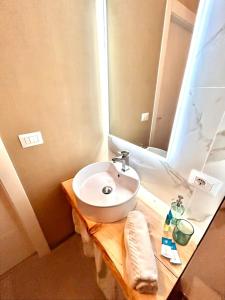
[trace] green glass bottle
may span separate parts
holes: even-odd
[[[179,195],[178,194],[178,199],[172,202],[171,205],[171,210],[173,217],[171,221],[172,224],[175,225],[176,225],[177,218],[178,219],[180,219],[183,214],[185,210],[185,209],[182,202],[183,196]]]

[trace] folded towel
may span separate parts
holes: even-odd
[[[141,293],[145,293],[149,294],[156,293],[158,286],[157,282],[158,278],[158,274],[157,269],[155,258],[153,251],[149,234],[148,226],[144,216],[140,211],[134,211],[129,212],[125,226],[124,233],[124,237],[126,253],[126,271],[130,285],[135,289]]]

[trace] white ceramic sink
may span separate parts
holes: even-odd
[[[138,175],[135,170],[130,167],[125,173],[121,169],[121,163],[103,162],[99,162],[89,165],[80,170],[73,179],[73,190],[77,198],[78,207],[82,214],[83,214],[90,219],[97,222],[103,222],[108,223],[117,221],[127,216],[128,212],[134,208],[136,204],[136,200],[135,196],[140,186],[140,180]]]

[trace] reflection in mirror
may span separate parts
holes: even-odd
[[[109,89],[110,123],[110,133],[137,145],[166,156],[169,141],[184,71],[191,39],[195,16],[199,0],[180,1],[176,0],[148,0],[129,0],[125,1],[113,0],[107,2],[108,38]]]

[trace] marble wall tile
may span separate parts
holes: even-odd
[[[193,40],[197,35],[198,31],[202,32],[198,42],[192,45],[190,56],[187,67],[182,86],[183,93],[181,92],[179,101],[181,110],[177,112],[178,118],[178,124],[179,130],[173,128],[173,143],[169,149],[168,158],[169,164],[183,176],[187,179],[192,168],[203,170],[205,164],[212,146],[214,138],[225,111],[225,17],[225,1],[212,1],[206,0],[205,4],[208,8],[207,17],[204,22],[199,23],[199,27],[194,29]]]
[[[208,157],[207,164],[211,162],[217,162],[225,160],[225,115],[224,113],[222,121],[220,125],[214,141],[214,143],[212,147]],[[225,173],[225,168],[224,170],[224,175]],[[225,177],[224,180],[225,182]]]
[[[202,42],[199,45],[194,62],[196,66],[195,68],[196,72],[193,74],[192,81],[192,85],[200,87],[225,87],[225,55],[223,55],[225,47],[225,18],[224,14],[225,10],[225,1],[211,1],[210,13],[207,24],[205,24],[203,33],[201,39]]]
[[[176,154],[170,161],[171,166],[185,177],[188,178],[190,171],[194,168],[199,170],[203,169],[205,163],[212,145],[214,138],[216,132],[223,116],[225,108],[225,89],[217,88],[213,89],[209,88],[190,88],[188,98],[188,104],[186,111],[186,120],[183,121],[182,135],[176,145]]]
[[[200,221],[205,220],[208,216],[212,216],[215,214],[225,195],[225,112],[217,129],[217,133],[212,144],[208,157],[203,169],[203,172],[208,175],[216,178],[220,180],[223,184],[218,191],[216,195],[213,195],[200,190],[196,188],[193,192],[192,196],[189,201],[188,206],[187,212],[189,218]]]

